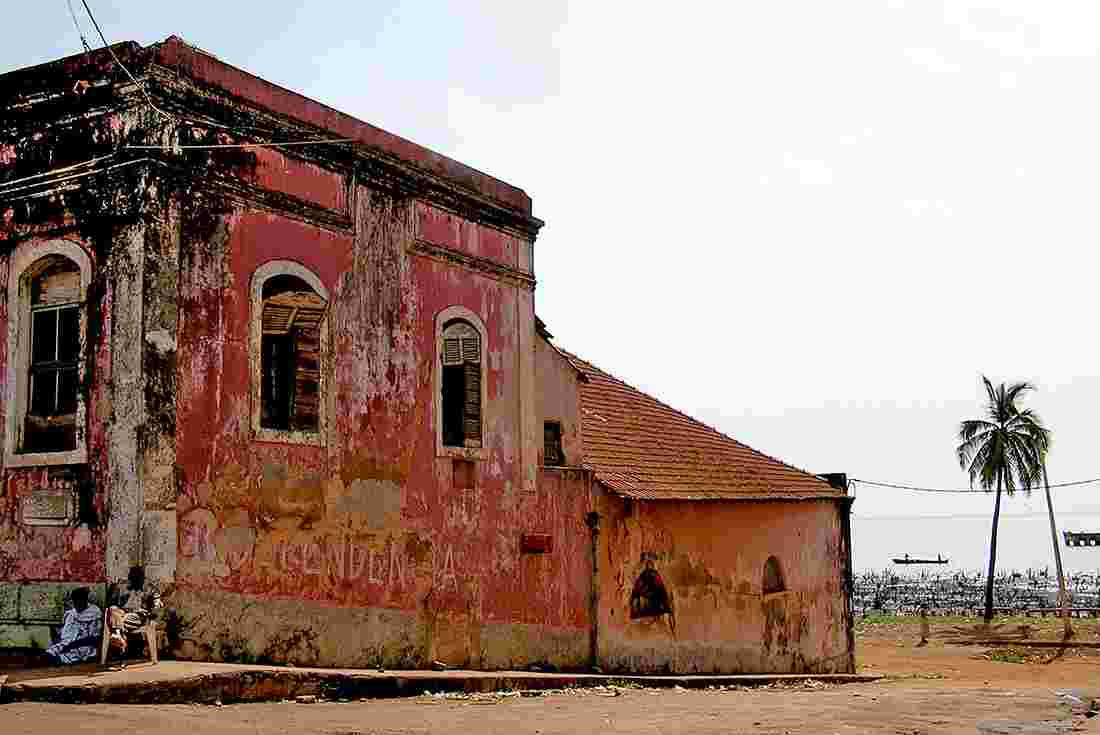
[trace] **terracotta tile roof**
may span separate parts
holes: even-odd
[[[580,384],[585,467],[593,470],[598,480],[616,494],[639,499],[802,499],[844,496],[845,492],[834,488],[822,479],[759,452],[670,407],[570,353],[561,351],[586,377]]]

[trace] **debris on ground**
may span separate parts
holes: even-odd
[[[1070,714],[1090,719],[1100,713],[1100,705],[1095,696],[1078,689],[1054,691],[1060,707],[1068,710]]]

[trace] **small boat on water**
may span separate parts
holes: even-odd
[[[905,554],[904,557],[892,559],[895,564],[903,564],[907,565],[916,564],[945,564],[949,563],[949,559],[943,557],[939,553],[935,559],[926,558],[912,557],[908,554]]]

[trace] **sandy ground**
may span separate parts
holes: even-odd
[[[1072,649],[1051,660],[1057,651],[1029,650],[1022,646],[994,660],[985,648],[946,643],[936,635],[950,625],[933,623],[933,639],[929,646],[917,647],[916,621],[887,621],[858,627],[858,669],[890,675],[874,684],[773,686],[764,688],[699,691],[610,688],[559,692],[527,697],[516,693],[462,697],[423,696],[410,699],[348,702],[278,703],[225,706],[74,706],[25,703],[0,707],[0,733],[7,735],[119,731],[218,735],[222,733],[322,733],[329,735],[419,733],[610,733],[891,733],[913,735],[928,733],[1017,733],[1100,732],[1100,717],[1085,720],[1058,691],[1100,697],[1100,650]],[[1100,636],[1100,620],[1095,633],[1087,624],[1078,629],[1083,640]]]

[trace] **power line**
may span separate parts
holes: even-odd
[[[176,118],[157,107],[153,101],[144,83],[138,81],[117,55],[107,40],[90,7],[87,0],[80,0],[101,40],[115,62],[124,72],[133,84],[138,85],[150,107],[166,119],[175,122]],[[308,140],[266,143],[240,144],[183,145],[174,147],[181,149],[212,149],[249,148],[310,145],[357,142],[353,139],[342,138],[338,139]],[[241,134],[248,134],[240,129],[209,121],[200,121],[185,117],[181,119],[196,124],[217,127]],[[134,149],[162,149],[161,145],[127,145],[123,148]],[[81,34],[86,50],[91,50]],[[72,12],[73,22],[77,24],[76,14]],[[71,0],[67,0],[71,13],[72,9]],[[254,130],[263,130],[260,128],[246,126]],[[77,26],[78,34],[81,29]]]
[[[173,117],[156,106],[153,102],[143,82],[139,82],[114,52],[114,50],[107,41],[86,0],[81,1],[91,21],[104,45],[116,63],[125,73],[131,81],[133,83],[139,86],[145,97],[148,104],[158,113],[170,121],[175,119]]]
[[[896,483],[889,483],[870,481],[852,478],[851,482],[877,487],[922,492],[956,494],[972,494],[989,492],[981,489],[958,489],[936,488],[915,486]],[[1050,489],[1072,487],[1100,483],[1100,478],[1090,479],[1049,485]],[[1019,490],[1023,488],[1015,488]]]
[[[73,22],[74,27],[82,43],[84,49],[86,53],[90,53],[92,50],[85,37],[82,29],[79,25],[76,14],[72,5],[72,0],[66,0],[70,16]]]

